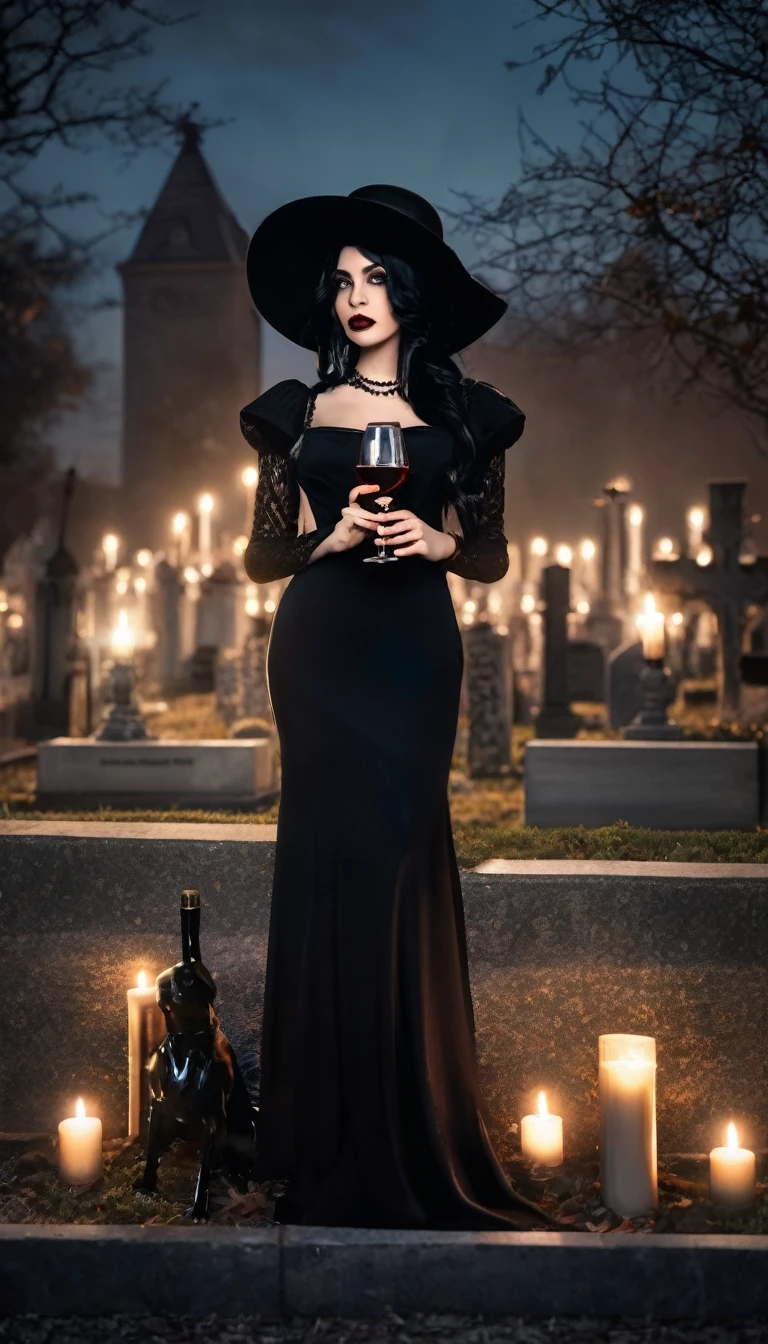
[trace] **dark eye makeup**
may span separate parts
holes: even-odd
[[[375,281],[377,284],[386,282],[386,273],[383,269],[370,274],[367,278],[371,281]],[[339,289],[350,283],[350,277],[343,274],[338,274],[334,277],[336,286]]]

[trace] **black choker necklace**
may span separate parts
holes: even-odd
[[[401,385],[399,379],[384,381],[375,380],[360,374],[356,368],[346,379],[347,384],[374,395],[395,395],[400,389]]]

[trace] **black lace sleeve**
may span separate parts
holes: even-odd
[[[481,511],[477,528],[470,539],[452,533],[458,546],[453,555],[443,562],[445,569],[470,580],[491,583],[503,578],[509,567],[507,541],[504,531],[504,502],[505,450],[491,457],[483,478]]]
[[[315,549],[333,530],[332,526],[298,535],[300,494],[295,464],[289,452],[309,420],[314,401],[307,387],[296,380],[288,380],[270,389],[241,412],[240,422],[243,435],[258,454],[259,478],[256,491],[252,532],[244,557],[244,567],[249,578],[256,583],[270,582],[293,574],[307,565]]]
[[[261,451],[259,455],[259,478],[256,492],[252,532],[244,557],[245,572],[253,582],[264,583],[292,575],[307,565],[316,547],[329,535],[333,528],[317,529],[301,535],[297,533],[300,499],[293,462],[277,453]]]

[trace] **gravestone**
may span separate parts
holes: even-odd
[[[627,482],[617,481],[607,484],[595,502],[601,512],[602,528],[600,592],[592,603],[585,625],[590,637],[608,653],[622,643],[624,628],[624,599],[627,562],[626,513],[628,494]]]
[[[240,668],[241,655],[237,649],[218,650],[214,668],[215,709],[217,714],[228,727],[239,717],[241,666]]]
[[[254,617],[252,621],[252,629],[243,646],[240,664],[241,672],[238,717],[244,719],[260,718],[271,719],[268,693],[266,663],[270,629],[270,623],[262,617]]]
[[[69,706],[68,729],[70,738],[84,738],[89,736],[93,726],[93,710],[90,654],[86,645],[78,640],[69,663]]]
[[[197,603],[196,648],[226,649],[236,647],[237,639],[237,626],[236,607],[239,594],[239,581],[234,566],[228,562],[222,562],[209,578],[204,580],[200,587],[200,595]]]
[[[673,594],[682,601],[700,599],[710,607],[717,619],[719,650],[719,708],[721,716],[737,716],[740,709],[740,665],[745,608],[768,603],[768,557],[758,557],[749,564],[741,564],[740,557],[746,533],[743,517],[744,481],[709,482],[709,526],[705,538],[714,555],[709,565],[698,565],[694,559],[685,556],[673,561],[655,561],[652,565],[653,578],[663,592]]]
[[[642,642],[633,642],[624,645],[610,655],[606,669],[605,699],[611,728],[618,729],[627,726],[641,709],[643,701],[640,675],[645,665]]]
[[[47,561],[43,577],[36,583],[35,602],[35,625],[30,702],[28,708],[27,734],[37,740],[68,732],[70,708],[69,701],[70,662],[75,636],[75,592],[79,567],[65,546],[66,524],[75,482],[75,470],[70,468],[65,478],[58,542],[54,552]]]
[[[570,640],[567,645],[567,677],[568,697],[571,702],[576,701],[599,702],[603,700],[605,692],[605,659],[603,649],[595,642],[587,640]]]
[[[464,631],[469,724],[468,745],[468,774],[472,777],[505,775],[511,768],[511,688],[507,638],[497,633],[487,621],[481,621]]]
[[[768,721],[768,652],[755,652],[741,656],[741,674],[739,708],[742,720],[763,727]]]
[[[542,595],[545,606],[544,619],[543,691],[541,708],[536,720],[535,733],[538,738],[572,738],[578,729],[578,718],[570,709],[568,677],[568,646],[567,623],[569,608],[570,570],[557,564],[545,568],[542,575]]]
[[[171,686],[178,681],[181,673],[181,616],[182,584],[177,570],[165,560],[161,560],[155,568],[156,589],[152,596],[153,625],[157,633],[156,657],[158,677],[162,686]]]

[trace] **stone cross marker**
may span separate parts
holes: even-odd
[[[674,594],[683,600],[700,599],[707,603],[717,617],[720,659],[719,678],[719,709],[722,716],[737,715],[739,708],[740,668],[744,614],[746,606],[768,604],[768,557],[759,557],[751,564],[742,564],[739,559],[745,535],[743,516],[743,499],[746,481],[718,481],[709,483],[710,521],[706,539],[713,552],[712,563],[703,567],[687,556],[671,561],[655,561],[652,565],[653,579],[662,592]]]
[[[578,720],[570,709],[568,678],[568,637],[567,620],[569,609],[569,592],[570,570],[559,565],[545,567],[542,576],[542,597],[545,604],[544,631],[543,690],[541,708],[536,721],[535,736],[549,738],[570,738],[576,735]]]

